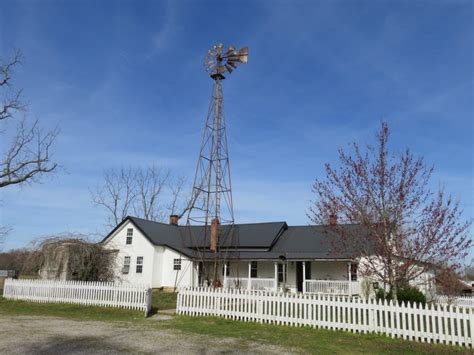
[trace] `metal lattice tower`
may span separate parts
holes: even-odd
[[[213,265],[210,276],[213,285],[220,285],[218,268],[221,264],[225,262],[229,254],[229,249],[237,246],[234,234],[234,219],[231,180],[230,167],[227,139],[222,87],[225,72],[231,73],[237,67],[237,63],[246,63],[248,56],[248,48],[241,48],[238,52],[232,45],[224,53],[222,44],[218,44],[208,51],[204,63],[206,69],[214,81],[212,96],[206,120],[194,181],[192,195],[187,210],[186,226],[201,225],[204,233],[197,236],[188,227],[188,233],[191,240],[195,245],[196,258],[201,258],[205,252],[213,253]],[[226,245],[226,251],[221,250],[220,245]]]
[[[192,195],[192,206],[188,211],[187,221],[192,225],[194,224],[209,225],[212,219],[218,219],[220,224],[233,224],[234,222],[231,181],[229,158],[226,131],[225,118],[223,108],[223,102],[221,78],[216,78],[214,82],[213,92],[204,130],[195,176]]]

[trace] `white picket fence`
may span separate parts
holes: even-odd
[[[278,293],[237,289],[203,288],[183,288],[178,292],[177,313],[182,315],[201,316],[219,316],[236,320],[297,326],[308,326],[361,333],[378,333],[393,337],[423,342],[449,344],[474,348],[474,308],[437,304],[424,306],[417,304],[400,305],[392,301],[365,300],[358,297]]]
[[[449,304],[458,306],[473,307],[474,307],[474,297],[470,296],[463,296],[451,297],[440,295],[439,295],[434,298],[434,302],[441,304]]]
[[[109,307],[117,307],[144,311],[146,316],[151,308],[151,289],[145,285],[119,284],[111,282],[98,282],[66,281],[52,280],[6,279],[3,294],[4,298],[12,300],[20,300],[45,303],[68,303]]]

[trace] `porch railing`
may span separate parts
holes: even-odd
[[[340,295],[352,295],[360,293],[360,287],[359,282],[355,281],[341,281],[319,280],[306,280],[305,289],[306,293],[335,294]]]
[[[235,288],[255,290],[276,290],[275,279],[273,278],[243,278],[227,277],[224,281],[224,288]]]

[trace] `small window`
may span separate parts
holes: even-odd
[[[133,228],[128,228],[127,231],[126,244],[128,245],[132,244],[133,230]]]
[[[257,272],[258,266],[257,261],[251,261],[251,278],[257,278]]]
[[[224,264],[222,270],[222,275],[227,276],[231,275],[230,274],[230,263],[228,262],[226,262],[224,267]]]
[[[124,260],[122,271],[123,274],[127,274],[129,273],[130,265],[130,256],[126,256],[125,255]]]
[[[350,267],[351,275],[351,281],[357,281],[357,264],[351,264],[351,269]]]
[[[174,259],[173,262],[173,270],[179,271],[180,269],[181,271],[181,259]]]
[[[136,273],[142,273],[143,269],[143,258],[142,256],[138,256],[137,258],[136,265]]]
[[[284,264],[280,263],[278,265],[277,275],[278,273],[278,281],[279,283],[283,283],[284,281]]]

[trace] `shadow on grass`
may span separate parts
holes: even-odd
[[[100,352],[100,353],[115,354],[127,354],[131,353],[132,349],[128,349],[121,347],[114,343],[112,343],[96,337],[53,337],[45,339],[47,340],[43,343],[36,343],[29,346],[27,345],[22,349],[28,354],[34,354],[43,355],[52,354],[88,354]]]

